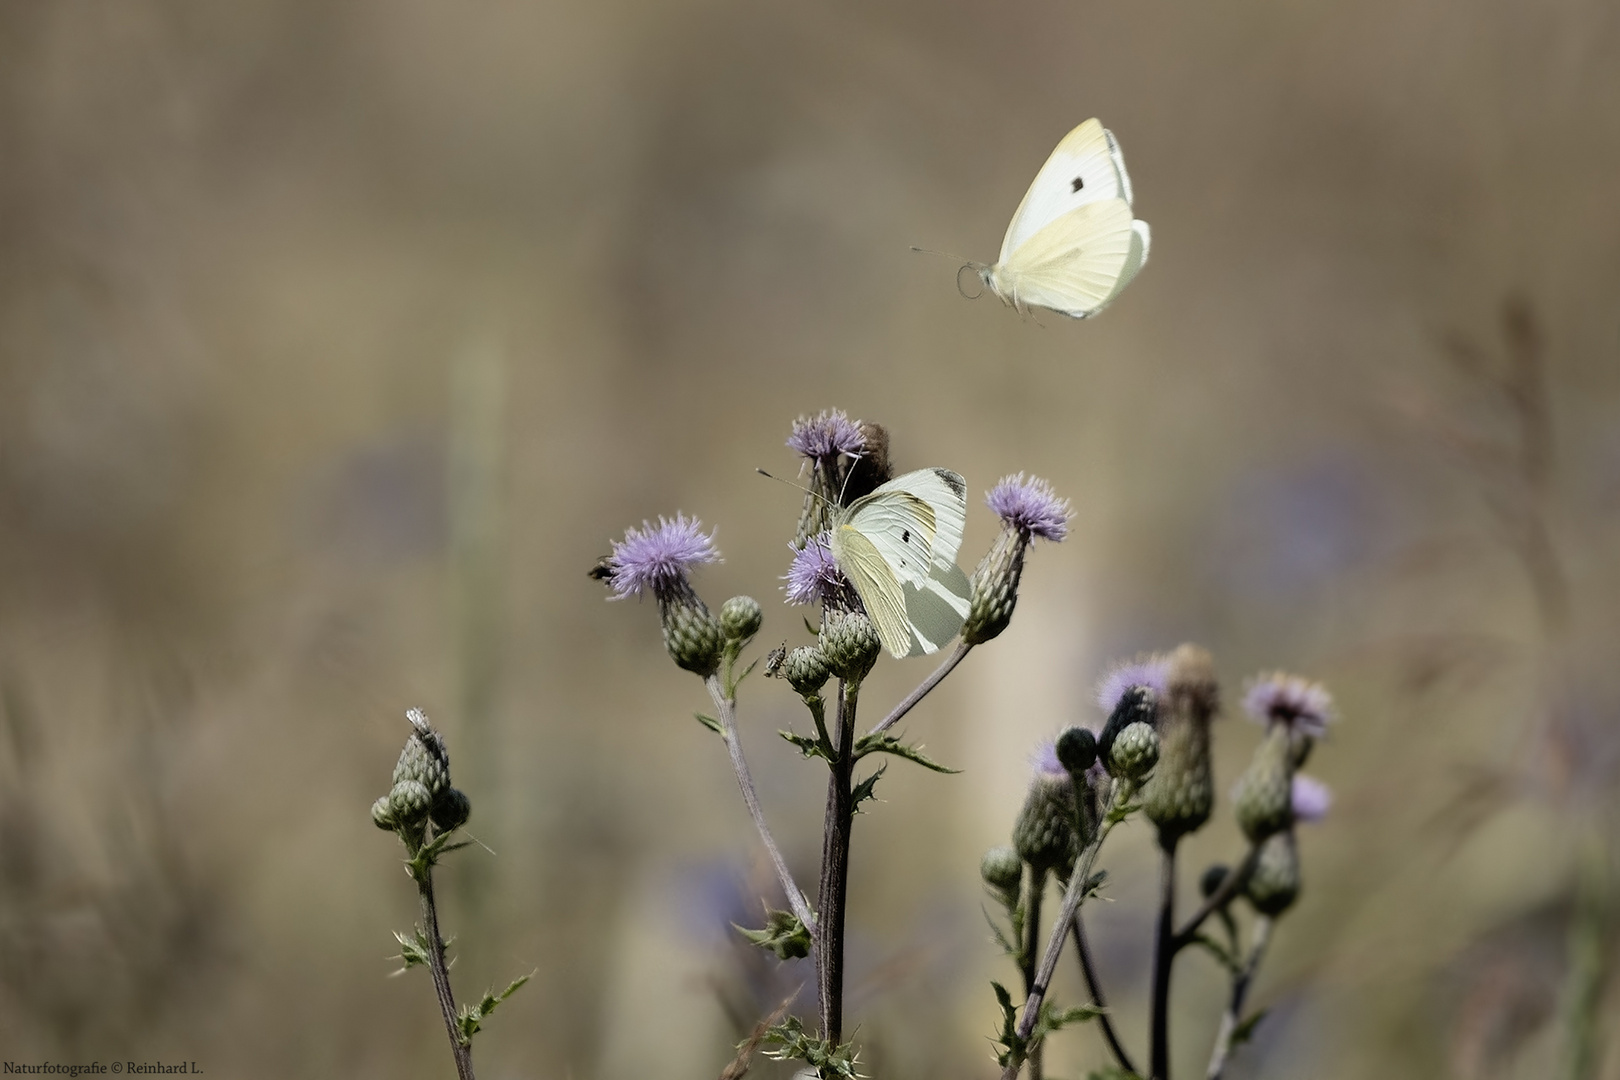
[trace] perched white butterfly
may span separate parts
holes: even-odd
[[[1061,141],[1037,175],[1012,219],[995,265],[972,264],[987,288],[1020,312],[1039,306],[1078,319],[1096,314],[1119,294],[1147,261],[1151,237],[1148,223],[1132,217],[1132,189],[1119,144],[1095,117],[1079,125]]]
[[[941,467],[914,471],[891,480],[837,512],[830,534],[830,550],[840,569],[853,585],[887,650],[897,658],[935,652],[960,630],[970,610],[970,582],[955,561],[962,540],[966,515],[966,483],[959,474]]]

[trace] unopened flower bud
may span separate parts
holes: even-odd
[[[1085,773],[1098,758],[1097,739],[1091,731],[1083,727],[1071,726],[1060,733],[1055,743],[1055,751],[1059,761],[1067,771],[1075,775]]]
[[[1202,826],[1209,818],[1214,798],[1209,725],[1218,708],[1218,689],[1209,652],[1194,645],[1181,645],[1170,655],[1166,694],[1160,710],[1160,764],[1143,792],[1144,813],[1157,826],[1161,845],[1173,844],[1179,837]]]
[[[1282,914],[1296,901],[1301,888],[1301,872],[1296,843],[1292,830],[1286,830],[1273,835],[1262,844],[1255,868],[1245,884],[1245,895],[1258,912],[1273,917]]]
[[[389,795],[385,795],[378,798],[373,804],[371,810],[372,820],[378,828],[386,831],[393,830],[396,826],[391,807],[391,799]]]
[[[786,679],[797,693],[804,696],[816,694],[830,677],[829,663],[819,647],[801,646],[788,653],[779,668],[779,676]]]
[[[987,886],[996,891],[1004,901],[1010,904],[1016,901],[1020,886],[1023,862],[1017,852],[1010,846],[1000,846],[988,849],[981,861],[981,875]]]
[[[750,596],[736,596],[727,600],[722,606],[720,613],[720,621],[723,633],[728,640],[736,642],[745,642],[756,634],[762,625],[763,616],[760,604]]]
[[[1054,759],[1047,761],[1043,759],[1038,766],[1013,831],[1013,846],[1020,858],[1031,865],[1038,873],[1055,872],[1066,878],[1078,854],[1079,847],[1074,828],[1075,814],[1073,778]]]
[[[1153,770],[1160,758],[1160,741],[1152,726],[1141,721],[1126,726],[1113,741],[1108,762],[1108,769],[1112,775],[1132,780],[1140,780]]]
[[[430,727],[424,714],[418,708],[407,711],[407,717],[412,724],[413,730],[396,764],[392,778],[395,784],[405,780],[412,780],[423,785],[432,798],[450,785],[450,766],[448,754],[441,735]]]
[[[1146,685],[1132,685],[1121,691],[1097,740],[1097,751],[1100,758],[1107,764],[1115,740],[1123,729],[1137,722],[1156,726],[1159,696],[1154,689]]]
[[[1212,864],[1202,874],[1199,881],[1201,895],[1206,899],[1214,895],[1225,882],[1227,875],[1231,872],[1229,867],[1223,864]]]
[[[427,787],[418,781],[411,779],[403,779],[394,784],[389,796],[389,808],[396,823],[400,825],[418,825],[425,820],[432,804],[433,798]]]
[[[849,682],[859,682],[873,667],[882,648],[882,644],[876,629],[866,615],[858,612],[842,613],[829,610],[823,621],[820,638],[820,647],[831,673]]]
[[[1293,821],[1292,806],[1292,751],[1288,727],[1278,724],[1269,730],[1257,750],[1248,768],[1239,780],[1234,793],[1235,810],[1238,823],[1251,842],[1258,842],[1290,827]]]
[[[430,816],[435,828],[440,832],[450,832],[464,825],[470,817],[470,799],[458,788],[450,787],[440,794],[431,807]]]

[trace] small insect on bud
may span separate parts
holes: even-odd
[[[720,613],[720,622],[723,633],[728,640],[735,642],[746,642],[758,632],[762,624],[763,616],[760,604],[750,596],[736,596],[727,600],[722,606]]]
[[[1011,846],[1000,846],[988,849],[981,861],[981,875],[987,886],[996,892],[1005,903],[1016,902],[1021,882],[1023,862],[1018,853]]]
[[[883,646],[876,628],[866,616],[858,612],[842,613],[828,610],[821,629],[820,647],[831,673],[849,682],[860,682],[875,664]]]
[[[1074,775],[1082,774],[1092,767],[1098,756],[1098,746],[1096,737],[1089,729],[1071,725],[1059,734],[1055,744],[1055,750],[1059,761],[1067,771]]]
[[[1160,753],[1160,744],[1158,736],[1150,724],[1137,722],[1126,726],[1114,740],[1108,761],[1108,769],[1112,775],[1138,781],[1148,775],[1159,761]]]

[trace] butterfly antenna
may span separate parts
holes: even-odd
[[[976,299],[983,295],[983,287],[974,293],[968,293],[963,287],[961,281],[961,272],[972,270],[974,275],[982,280],[982,275],[988,264],[982,263],[953,254],[932,249],[926,249],[914,245],[910,248],[913,252],[940,256],[951,259],[959,263],[956,279],[959,294],[968,299]]]
[[[777,476],[761,468],[755,468],[756,473],[785,484],[813,497],[826,501],[825,497],[807,487]]]

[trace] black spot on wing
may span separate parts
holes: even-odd
[[[910,543],[910,535],[909,530],[903,529],[902,534],[902,543]]]
[[[1071,186],[1071,190],[1074,194],[1080,192],[1084,186],[1084,182],[1082,177],[1078,176],[1072,180]]]

